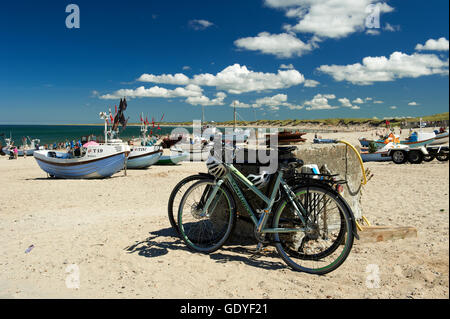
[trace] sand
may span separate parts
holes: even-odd
[[[209,255],[196,254],[189,251],[171,228],[167,216],[167,203],[170,192],[176,183],[184,177],[205,170],[205,163],[186,163],[176,166],[153,166],[146,170],[128,170],[126,178],[122,171],[107,180],[49,180],[32,157],[9,160],[3,155],[0,159],[0,172],[3,181],[0,194],[0,298],[262,298],[449,298],[449,163],[435,161],[418,165],[385,163],[365,163],[375,175],[363,189],[362,205],[364,214],[373,225],[412,226],[417,228],[419,237],[375,243],[356,243],[349,257],[341,267],[326,276],[317,276],[296,272],[287,267],[277,255],[269,252],[259,258],[252,258],[254,245],[227,245],[218,251]],[[371,132],[346,132],[342,133],[318,134],[325,138],[343,138],[357,145],[357,138],[362,135],[370,137]],[[306,138],[311,141],[314,134],[307,134]],[[373,284],[378,274],[379,285]],[[25,252],[30,245],[34,245],[29,252]]]

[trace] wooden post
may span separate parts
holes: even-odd
[[[417,237],[417,229],[413,227],[403,227],[381,226],[361,226],[362,230],[357,234],[360,236],[360,240],[354,241],[357,243],[371,243],[390,240],[402,239],[409,238],[413,238]]]

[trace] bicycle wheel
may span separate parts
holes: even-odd
[[[297,198],[308,214],[307,231],[274,234],[275,246],[281,258],[294,270],[321,275],[328,273],[336,269],[343,263],[350,253],[354,241],[352,215],[341,196],[330,188],[319,185],[312,186],[301,186],[293,190]],[[274,211],[275,213],[273,223],[273,228],[304,228],[305,226],[295,212],[288,200],[284,200]]]
[[[174,228],[179,235],[179,231],[175,217],[178,212],[178,208],[182,197],[186,190],[196,182],[200,180],[210,179],[210,176],[205,174],[197,174],[193,175],[187,177],[183,179],[175,186],[170,195],[168,203],[168,217],[173,230]],[[175,211],[175,216],[174,214]]]
[[[210,253],[220,248],[226,241],[232,232],[235,224],[236,217],[234,203],[232,196],[224,185],[220,187],[209,207],[205,215],[202,215],[202,210],[215,184],[214,179],[205,179],[197,182],[190,187],[183,196],[180,203],[178,211],[178,227],[181,237],[188,247],[196,251],[206,253]]]

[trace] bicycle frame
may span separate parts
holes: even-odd
[[[212,203],[214,198],[223,182],[227,182],[229,183],[247,211],[258,232],[265,233],[284,233],[304,231],[307,229],[305,228],[265,228],[269,216],[271,213],[279,189],[282,187],[286,193],[297,214],[305,226],[306,225],[305,216],[307,216],[306,211],[301,204],[292,196],[292,192],[289,187],[283,179],[283,171],[278,171],[275,183],[270,198],[265,195],[250,181],[238,170],[231,164],[224,163],[228,170],[225,176],[217,181],[210,193],[206,202],[202,210],[202,215],[206,215],[209,207]],[[241,190],[234,179],[236,179],[240,181],[262,200],[268,205],[263,211],[260,218],[258,219],[250,206]]]

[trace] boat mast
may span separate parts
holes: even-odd
[[[236,131],[236,99],[233,103],[234,107],[234,123],[233,128],[234,126],[234,131]]]
[[[204,120],[204,105],[202,105],[202,117],[201,126],[203,126]]]

